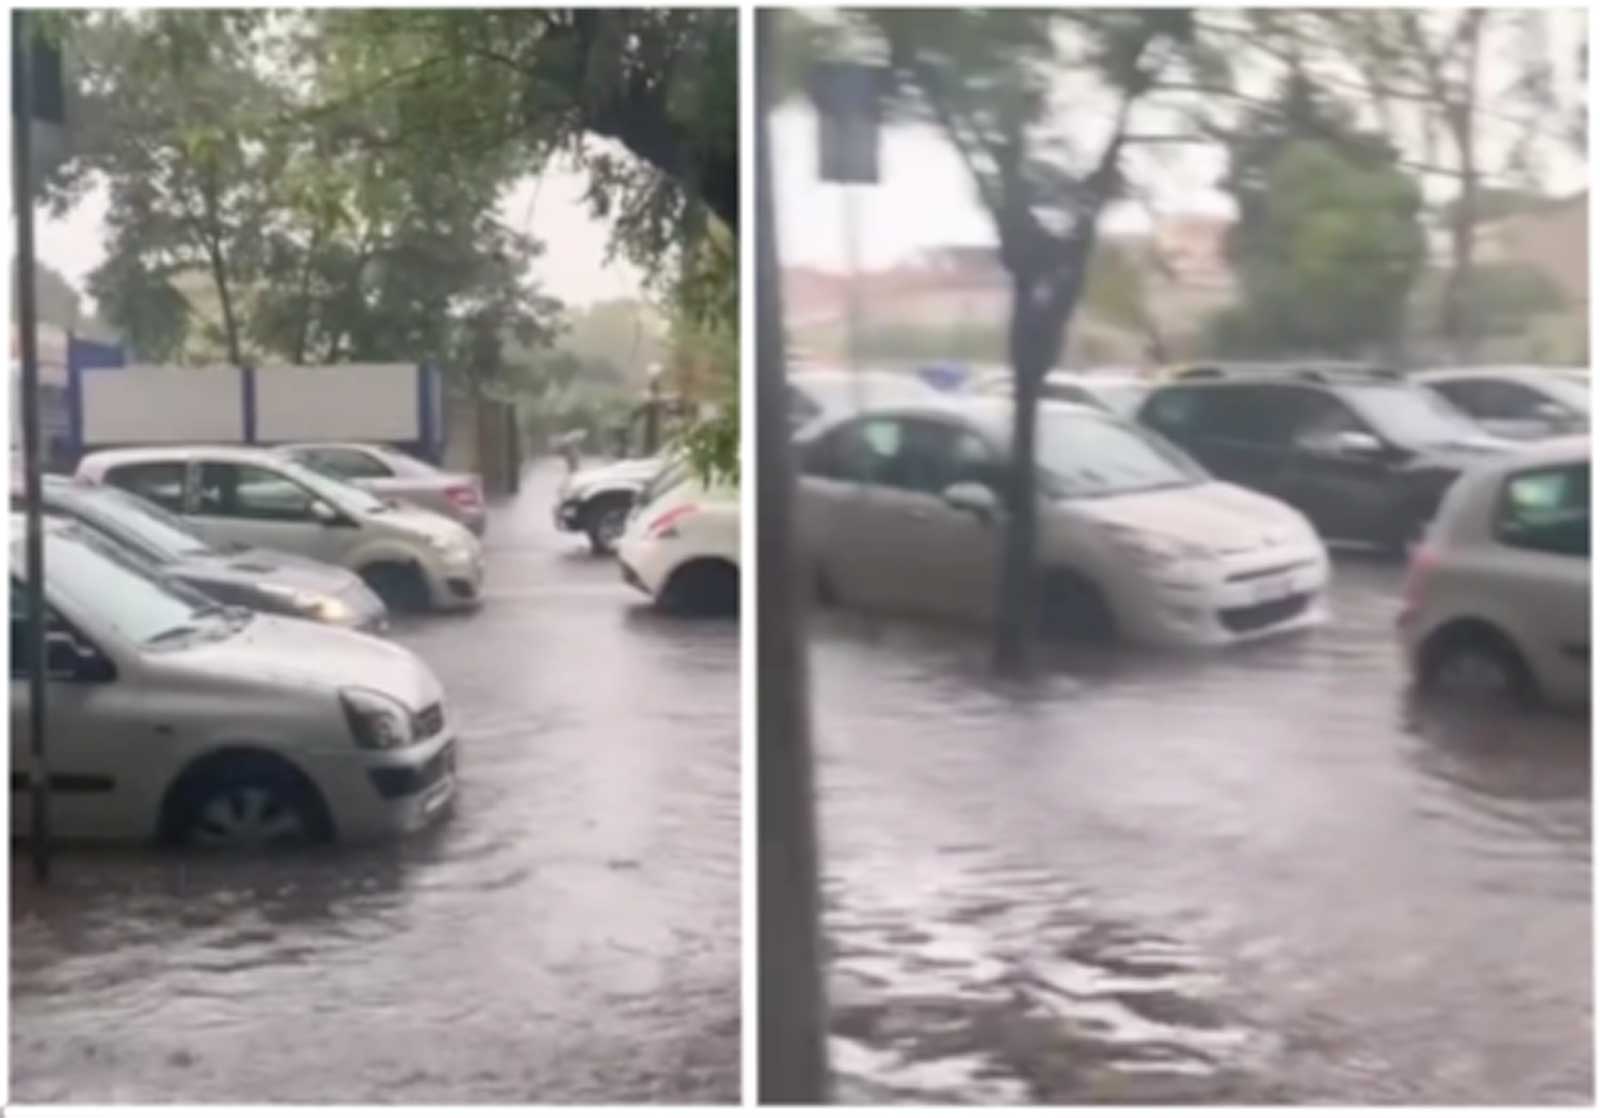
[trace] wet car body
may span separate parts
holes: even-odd
[[[1050,402],[1040,405],[1038,542],[1044,626],[1058,636],[1124,640],[1150,646],[1211,647],[1272,636],[1319,624],[1327,617],[1322,595],[1329,571],[1326,551],[1303,516],[1272,499],[1214,479],[1158,437],[1098,409]],[[967,396],[911,407],[887,407],[806,429],[796,443],[802,471],[798,498],[801,541],[819,593],[845,604],[980,623],[992,620],[1002,546],[1000,491],[1009,466],[1012,401],[1004,397]],[[896,451],[875,463],[865,446],[891,427]]]
[[[445,471],[409,455],[382,446],[360,443],[302,443],[280,445],[274,449],[292,460],[334,478],[358,486],[386,499],[408,502],[455,520],[480,537],[487,531],[487,513],[480,479],[474,475]]]
[[[48,689],[53,832],[71,839],[263,843],[283,839],[360,841],[416,831],[439,818],[454,796],[454,746],[438,680],[421,660],[400,646],[364,634],[219,606],[188,590],[91,529],[54,517],[45,520]],[[12,566],[12,828],[25,836],[32,826],[27,774],[29,689],[19,634],[27,616],[19,598],[26,526],[14,515]]]
[[[44,512],[77,520],[104,534],[187,585],[221,603],[375,633],[388,628],[388,612],[383,602],[353,572],[287,553],[257,548],[219,549],[206,543],[170,514],[131,493],[109,487],[85,485],[66,478],[46,477],[44,484]]]
[[[610,554],[622,533],[639,494],[668,464],[662,457],[625,459],[569,473],[558,486],[552,516],[555,525],[560,531],[586,534],[595,554]]]

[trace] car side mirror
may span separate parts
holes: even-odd
[[[312,502],[310,510],[313,518],[325,527],[330,527],[339,523],[341,518],[336,509],[325,501],[316,500]]]
[[[1341,431],[1330,441],[1330,448],[1338,457],[1355,460],[1371,460],[1382,456],[1385,448],[1381,440],[1368,432],[1358,431]]]
[[[953,508],[972,514],[985,523],[991,522],[997,517],[1000,507],[999,497],[989,486],[976,482],[958,482],[945,489],[942,495],[945,502]]]

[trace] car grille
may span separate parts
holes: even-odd
[[[1310,595],[1299,594],[1251,606],[1219,611],[1219,617],[1223,625],[1232,632],[1243,633],[1268,627],[1293,618],[1305,610],[1310,602]]]
[[[425,708],[413,717],[413,738],[417,741],[424,741],[440,733],[444,726],[444,715],[442,704],[434,704]]]
[[[1260,568],[1234,573],[1227,576],[1227,582],[1240,582],[1292,573],[1310,566],[1310,562],[1302,560],[1270,567]]]

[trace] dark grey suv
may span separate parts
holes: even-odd
[[[1139,420],[1185,449],[1217,477],[1275,496],[1303,512],[1326,539],[1370,543],[1401,554],[1420,536],[1450,484],[1473,461],[1506,448],[1504,442],[1489,437],[1437,395],[1379,370],[1344,366],[1267,368],[1257,365],[1234,373],[1225,366],[1209,366],[1161,386],[1148,398],[1138,413]]]

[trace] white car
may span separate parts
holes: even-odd
[[[1590,388],[1588,370],[1558,367],[1524,366],[1488,366],[1426,371],[1412,378],[1447,400],[1490,434],[1503,438],[1522,441],[1588,432],[1589,426]]]
[[[1402,637],[1414,677],[1423,690],[1476,693],[1523,702],[1541,698],[1555,705],[1584,705],[1590,698],[1590,447],[1587,437],[1575,436],[1544,442],[1478,467],[1458,480],[1448,493],[1425,540],[1412,556],[1401,620]]]
[[[1218,646],[1304,628],[1324,620],[1328,554],[1307,519],[1281,501],[1214,479],[1180,451],[1145,429],[1096,409],[1048,402],[1040,404],[1037,430],[1038,510],[1043,626],[1050,633],[1167,646]],[[1012,402],[1002,397],[965,396],[942,404],[886,408],[803,432],[799,440],[799,532],[820,596],[846,604],[987,623],[993,619],[1003,544],[1004,478],[1009,467]]]
[[[665,462],[663,458],[652,457],[621,460],[568,473],[558,488],[553,516],[558,530],[587,534],[594,555],[612,554],[626,525],[639,491],[661,472]]]
[[[466,608],[478,602],[484,571],[481,545],[472,532],[454,521],[419,508],[398,505],[258,448],[225,447],[152,447],[95,452],[82,459],[77,472],[79,480],[124,488],[182,517],[197,534],[217,547],[262,548],[292,553],[356,571],[387,601],[401,608]]]
[[[219,605],[155,571],[105,537],[71,521],[47,518],[45,530],[48,751],[52,832],[69,838],[165,840],[211,845],[256,845],[280,841],[359,840],[418,830],[440,816],[455,794],[455,751],[438,680],[416,656],[394,644],[356,632]],[[23,517],[13,515],[11,601],[12,834],[27,835],[31,827],[29,694]]]
[[[739,496],[736,487],[703,484],[682,461],[667,465],[642,493],[638,505],[618,545],[618,556],[624,579],[666,609],[688,613],[736,613],[739,604],[740,532]]]
[[[1154,387],[1152,382],[1132,372],[1091,370],[1083,373],[1049,372],[1041,388],[1041,399],[1095,407],[1127,419],[1132,419]],[[1011,395],[1014,385],[1014,375],[1008,371],[985,376],[974,385],[974,392],[990,395]]]
[[[277,445],[273,450],[309,468],[368,491],[384,499],[413,503],[462,524],[476,535],[483,536],[487,528],[487,515],[481,479],[471,474],[450,472],[390,447],[364,443],[301,443]]]

